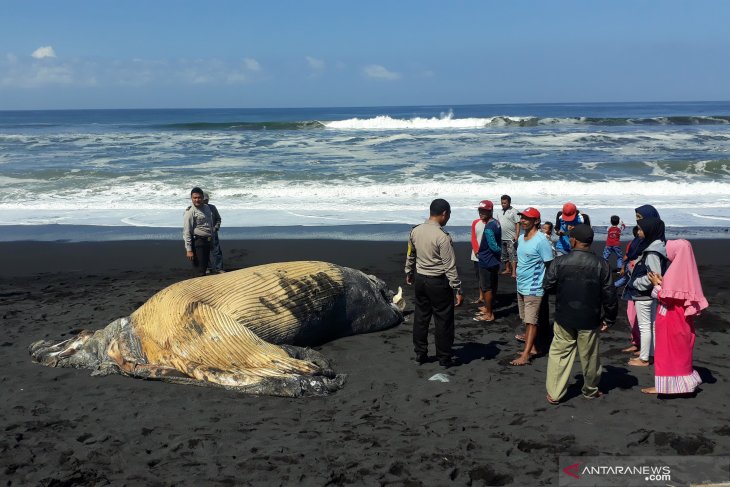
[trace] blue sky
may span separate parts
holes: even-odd
[[[730,2],[720,1],[466,1],[391,0],[387,1],[211,1],[0,0],[0,109],[243,107],[367,106],[499,103],[730,100]]]

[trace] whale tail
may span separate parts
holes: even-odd
[[[398,290],[398,291],[393,297],[392,302],[401,312],[405,309],[406,305],[406,301],[403,295],[402,289],[399,285]]]

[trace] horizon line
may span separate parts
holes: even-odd
[[[444,107],[477,106],[544,105],[596,105],[619,104],[679,104],[702,103],[730,103],[730,100],[677,100],[673,101],[661,100],[635,100],[631,101],[589,101],[532,102],[471,103],[441,104],[375,105],[352,105],[312,106],[268,107],[223,107],[219,106],[205,107],[134,107],[78,108],[22,108],[10,109],[0,108],[0,112],[25,112],[58,111],[114,111],[133,110],[137,111],[146,110],[290,110],[356,108],[397,108],[420,107]]]

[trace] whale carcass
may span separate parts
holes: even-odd
[[[404,302],[399,291],[396,296],[380,279],[357,270],[323,262],[302,261],[261,265],[223,274],[180,281],[158,292],[129,316],[118,319],[98,331],[83,331],[73,338],[58,343],[39,341],[32,344],[29,350],[35,361],[48,366],[90,368],[98,375],[117,373],[133,377],[199,385],[213,385],[248,393],[296,397],[304,395],[326,395],[342,387],[346,376],[334,372],[328,360],[317,351],[307,348],[340,337],[386,329],[402,322]]]

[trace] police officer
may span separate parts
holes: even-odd
[[[451,237],[443,229],[451,216],[450,204],[445,199],[435,199],[430,206],[430,217],[424,223],[413,228],[410,234],[405,269],[407,284],[415,284],[415,307],[413,331],[413,340],[416,360],[420,365],[428,360],[428,330],[431,317],[434,316],[436,356],[441,366],[450,367],[458,364],[452,357],[452,349],[454,338],[454,306],[462,305],[463,295],[456,265],[455,254]],[[456,304],[454,304],[454,291],[456,291]]]
[[[183,229],[183,238],[185,243],[186,255],[188,259],[192,262],[195,276],[205,276],[208,266],[214,226],[212,214],[209,206],[204,203],[204,192],[198,187],[194,187],[191,191],[191,197],[192,205],[184,212]]]

